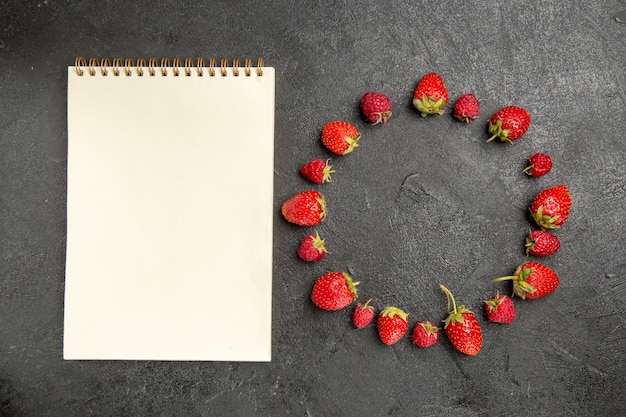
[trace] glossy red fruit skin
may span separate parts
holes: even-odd
[[[474,120],[479,116],[480,110],[480,105],[477,99],[474,94],[469,93],[460,96],[456,101],[453,108],[453,116],[460,121],[464,122],[469,123]]]
[[[408,330],[408,322],[407,318],[408,314],[396,307],[388,306],[379,313],[377,321],[377,325],[379,336],[383,344],[388,345],[392,345],[401,340]]]
[[[552,293],[559,287],[559,277],[551,268],[538,262],[530,261],[522,264],[517,268],[513,275],[496,278],[494,282],[510,280],[513,282],[513,294],[523,299],[536,299]]]
[[[325,310],[332,311],[340,310],[351,304],[357,297],[357,292],[355,286],[359,283],[354,283],[349,275],[345,272],[329,272],[319,277],[315,283],[311,294],[311,298],[314,304],[318,307]]]
[[[551,157],[549,155],[541,153],[536,153],[529,158],[530,165],[525,168],[524,172],[534,178],[540,177],[545,175],[551,171],[553,165]]]
[[[524,281],[529,285],[535,288],[535,292],[528,292],[525,294],[525,298],[532,299],[537,299],[553,292],[559,287],[559,279],[557,274],[550,268],[538,262],[527,262],[521,265],[522,272],[525,269],[529,269],[532,271]]]
[[[448,101],[448,92],[443,79],[442,76],[435,72],[431,72],[423,76],[414,90],[413,101],[413,106],[420,112],[422,117],[432,114],[441,115]]]
[[[440,289],[444,292],[448,301],[448,315],[444,321],[444,329],[448,338],[454,347],[460,352],[470,356],[474,356],[478,354],[482,346],[483,336],[481,327],[473,312],[463,305],[457,306],[453,294],[444,286],[440,284]]]
[[[463,317],[463,321],[450,324],[445,327],[446,335],[456,349],[461,352],[470,356],[474,356],[478,354],[482,346],[483,338],[482,331],[479,323],[475,316],[472,312],[464,312],[459,314]]]
[[[302,176],[306,179],[316,184],[321,184],[326,183],[331,181],[330,174],[334,172],[329,162],[321,159],[317,159],[308,162],[301,167],[300,171]]]
[[[516,310],[512,299],[505,295],[498,294],[493,298],[485,301],[485,310],[488,320],[495,323],[509,324],[516,318]]]
[[[527,236],[525,246],[527,255],[529,255],[541,257],[550,256],[558,252],[560,248],[560,241],[557,236],[549,232],[541,230],[533,230]]]
[[[322,144],[333,153],[339,155],[346,155],[352,152],[358,146],[358,142],[361,136],[355,126],[348,122],[342,121],[333,121],[324,125],[322,129],[321,138]]]
[[[419,321],[415,326],[412,335],[412,342],[417,346],[421,348],[427,348],[437,343],[439,336],[439,331],[438,327],[434,326],[430,321]]]
[[[530,207],[531,215],[533,219],[542,230],[559,229],[568,219],[572,203],[571,195],[567,186],[561,184],[541,191],[533,200]]]
[[[355,327],[360,329],[368,326],[372,321],[375,315],[375,312],[373,306],[369,305],[371,298],[365,303],[360,303],[356,305],[353,311],[352,320]]]
[[[367,92],[362,97],[360,103],[363,113],[367,120],[374,125],[381,123],[385,124],[391,116],[393,108],[391,100],[384,94],[376,92]]]
[[[501,109],[494,114],[490,120],[488,125],[490,134],[494,135],[487,141],[489,142],[497,137],[501,140],[510,144],[514,141],[520,139],[526,132],[530,126],[531,118],[527,110],[518,106],[508,106]]]
[[[297,253],[300,258],[301,259],[307,262],[317,262],[324,258],[327,252],[325,245],[325,241],[320,237],[319,233],[316,232],[307,236],[302,240]]]
[[[308,190],[295,195],[283,203],[281,207],[281,212],[283,216],[288,222],[296,224],[300,226],[313,226],[319,224],[326,216],[326,202],[323,195],[316,191]]]

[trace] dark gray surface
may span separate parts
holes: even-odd
[[[0,416],[36,416],[492,416],[626,416],[626,383],[625,106],[626,30],[623,1],[415,2],[255,2],[217,1],[193,6],[174,1],[40,2],[5,1],[0,8],[1,263],[0,268]],[[62,349],[66,163],[66,68],[78,56],[246,58],[260,56],[277,69],[273,331],[272,363],[63,362]],[[442,320],[447,306],[437,284],[446,284],[460,301],[477,311],[486,337],[482,351],[474,359],[455,352],[445,337],[433,348],[419,351],[407,338],[390,348],[379,343],[374,326],[356,331],[349,322],[350,310],[333,313],[318,311],[308,299],[314,278],[329,270],[348,270],[361,284],[361,299],[372,297],[377,308],[391,303],[409,311],[411,328],[418,319]],[[487,323],[480,303],[498,288],[490,279],[511,273],[524,260],[523,237],[529,226],[527,206],[538,190],[559,183],[570,186],[574,202],[569,222],[558,232],[563,249],[545,262],[559,273],[562,284],[554,294],[539,300],[518,302],[518,319],[508,327]],[[286,224],[278,213],[282,201],[309,186],[298,174],[298,168],[309,159],[331,156],[319,144],[321,125],[336,118],[354,122],[363,134],[360,148],[346,158],[334,158],[334,183],[318,188],[328,197],[329,218],[318,227],[333,254],[314,266],[297,261],[295,253],[299,240],[309,231]],[[443,74],[453,102],[461,93],[474,92],[482,103],[481,119],[468,126],[446,116],[422,118],[409,106],[417,79],[431,70]],[[513,146],[486,142],[486,120],[500,107],[511,104],[525,106],[534,118],[527,135]],[[396,105],[388,126],[369,127],[357,109],[360,96],[368,90],[384,91]],[[537,151],[551,153],[556,166],[545,178],[531,179],[521,173],[526,158]]]

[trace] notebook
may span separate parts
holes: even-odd
[[[66,260],[63,357],[68,360],[120,360],[271,361],[271,308],[275,70],[262,62],[217,60],[91,59],[78,58],[68,71],[67,243]]]

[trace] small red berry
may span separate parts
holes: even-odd
[[[494,279],[494,282],[512,280],[513,284],[513,293],[523,299],[537,299],[553,292],[559,287],[559,278],[555,271],[544,265],[537,262],[526,262],[518,267],[513,275]]]
[[[326,183],[331,181],[331,177],[330,174],[335,172],[329,164],[329,160],[325,161],[321,159],[317,159],[308,162],[301,167],[300,171],[303,177],[312,182],[318,184]]]
[[[438,341],[439,335],[439,328],[429,321],[419,321],[415,326],[412,335],[412,340],[414,344],[421,348],[425,348],[429,347],[433,345]]]
[[[540,177],[547,174],[552,168],[552,161],[550,156],[546,154],[540,153],[536,153],[529,158],[530,165],[525,168],[523,172],[533,177]]]
[[[358,142],[361,137],[355,126],[348,122],[342,121],[333,121],[324,125],[322,129],[321,138],[322,144],[329,150],[335,154],[340,155],[346,155],[352,152],[358,146]]]
[[[375,315],[374,308],[368,304],[372,301],[371,297],[366,303],[360,303],[356,305],[353,311],[352,320],[355,327],[359,328],[363,328],[369,325],[372,321]]]
[[[385,124],[392,114],[392,104],[390,99],[382,93],[374,92],[367,92],[362,97],[360,103],[363,112],[368,121],[374,125],[381,123]]]
[[[307,235],[302,241],[297,252],[299,257],[303,260],[309,262],[315,262],[319,261],[326,255],[327,251],[325,244],[325,240],[321,238],[318,232],[316,230],[315,234]]]
[[[281,211],[285,219],[289,222],[302,226],[313,226],[321,222],[326,216],[326,202],[323,195],[313,190],[308,190],[298,194],[285,201],[281,207]]]
[[[392,345],[399,341],[406,333],[408,329],[408,313],[394,306],[388,306],[379,313],[377,321],[377,326],[380,339],[386,345]]]
[[[443,79],[438,73],[432,72],[423,76],[419,82],[414,92],[413,105],[421,114],[423,118],[430,114],[434,114],[439,115],[443,114],[446,105],[448,101],[448,92]]]
[[[516,140],[522,137],[526,132],[529,127],[531,120],[530,115],[526,109],[516,106],[508,106],[499,110],[493,115],[488,124],[488,132],[493,135],[487,140],[488,143],[497,137],[502,141],[512,144]]]
[[[557,236],[546,231],[540,230],[535,230],[530,232],[526,239],[525,247],[527,255],[538,256],[549,256],[554,254],[560,249],[560,242]]]
[[[511,298],[505,295],[500,295],[498,291],[495,297],[485,301],[485,311],[489,320],[496,323],[509,324],[516,318],[516,312],[514,304]]]
[[[332,311],[343,309],[353,302],[357,297],[357,291],[356,287],[359,283],[353,281],[351,277],[345,272],[329,272],[319,277],[316,281],[312,290],[311,297],[314,304],[318,307],[325,310]]]
[[[461,352],[471,356],[477,355],[482,347],[483,337],[480,325],[473,312],[468,309],[463,305],[457,307],[456,302],[451,292],[444,286],[440,284],[440,287],[447,297],[449,313],[447,317],[444,321],[444,329],[449,339],[454,347]],[[450,304],[452,304],[452,310],[450,310]]]
[[[546,189],[537,194],[531,203],[530,209],[531,215],[533,219],[541,229],[545,230],[550,229],[558,229],[565,223],[568,218],[572,204],[572,199],[568,187],[562,184]]]
[[[477,118],[479,114],[480,110],[480,105],[477,99],[474,94],[468,93],[470,94],[465,94],[459,97],[455,103],[453,109],[453,115],[460,121],[464,122],[469,123]]]

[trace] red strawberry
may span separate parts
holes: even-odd
[[[372,301],[371,297],[366,303],[360,303],[355,306],[352,317],[353,324],[358,328],[363,328],[369,325],[372,321],[375,315],[374,308],[368,304]]]
[[[519,139],[524,135],[530,125],[531,119],[530,115],[524,108],[516,106],[508,106],[501,109],[493,115],[489,122],[489,133],[494,134],[486,141],[489,142],[498,137],[503,141],[512,144],[512,141]]]
[[[569,190],[566,185],[557,185],[557,186],[543,190],[533,199],[530,208],[531,215],[535,222],[543,229],[558,229],[566,222],[572,205],[572,201]]]
[[[441,290],[445,293],[448,301],[449,316],[444,320],[444,328],[449,339],[455,348],[462,353],[472,356],[477,355],[481,349],[483,337],[480,325],[473,312],[466,308],[462,305],[457,308],[454,298],[450,291],[442,285],[440,285]],[[452,302],[453,309],[450,312],[450,302]]]
[[[498,291],[495,297],[485,301],[485,311],[489,320],[496,323],[509,324],[516,318],[516,312],[514,304],[511,298],[505,295],[500,295]]]
[[[454,105],[453,111],[453,115],[460,121],[468,123],[472,121],[478,117],[480,109],[480,105],[477,99],[474,94],[464,94],[458,98]]]
[[[525,246],[527,255],[538,256],[549,256],[554,254],[560,249],[560,242],[557,236],[546,231],[540,230],[533,231],[530,231],[528,236],[526,238]]]
[[[322,129],[321,140],[324,146],[334,153],[340,155],[345,155],[351,153],[358,145],[358,141],[361,136],[354,125],[344,121],[334,121],[326,124]]]
[[[535,299],[544,296],[553,292],[557,289],[559,282],[558,276],[553,270],[546,266],[537,262],[526,262],[518,267],[513,276],[506,276],[495,279],[494,282],[509,280],[513,280],[513,293],[523,299]]]
[[[429,114],[435,114],[439,115],[443,114],[446,105],[448,101],[448,93],[442,77],[436,73],[428,73],[419,82],[414,92],[413,105],[416,109],[420,111],[423,118]]]
[[[321,184],[323,183],[330,182],[331,180],[330,174],[335,172],[329,164],[329,160],[325,161],[321,159],[318,159],[310,161],[301,167],[300,171],[303,177],[317,184]]]
[[[370,123],[374,125],[381,123],[385,124],[392,114],[392,104],[389,98],[384,94],[376,92],[367,92],[362,97],[360,102],[363,113]]]
[[[540,177],[547,174],[551,170],[552,166],[552,161],[549,155],[541,153],[536,153],[529,158],[530,165],[525,168],[523,172],[533,177]]]
[[[326,255],[327,251],[325,247],[325,240],[321,239],[319,234],[316,230],[315,234],[307,235],[302,241],[297,252],[299,257],[303,260],[309,262],[315,262],[319,261]]]
[[[300,193],[292,197],[282,204],[281,211],[285,219],[290,222],[302,226],[312,226],[321,222],[326,217],[326,203],[323,195],[315,191],[309,190]]]
[[[381,340],[385,345],[391,345],[397,342],[405,335],[408,330],[408,313],[396,307],[388,306],[379,313],[377,321],[378,332]]]
[[[351,277],[345,272],[331,272],[323,275],[317,279],[312,290],[311,299],[316,306],[322,309],[332,311],[343,309],[352,303],[357,297],[357,292],[356,287],[359,283],[353,281]]]
[[[429,321],[419,321],[415,326],[412,335],[412,340],[414,344],[421,348],[425,348],[429,347],[433,345],[438,341],[439,335],[439,329],[434,324]]]

